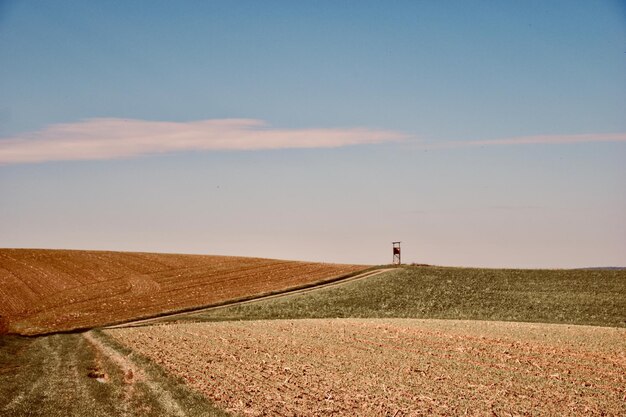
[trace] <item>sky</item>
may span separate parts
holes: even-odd
[[[384,264],[392,262],[391,241],[402,241],[402,262],[475,267],[560,268],[626,265],[626,2],[622,1],[190,1],[0,1],[0,247],[88,249],[233,255],[343,263]]]

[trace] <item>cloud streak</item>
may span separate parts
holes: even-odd
[[[216,119],[187,122],[167,122],[109,118],[96,118],[73,123],[51,125],[41,130],[8,138],[0,139],[0,164],[38,163],[52,161],[120,159],[148,155],[190,151],[257,150],[307,148],[333,148],[353,145],[370,144],[405,140],[409,135],[394,131],[359,128],[333,129],[283,129],[273,128],[263,121],[252,119]]]
[[[618,142],[626,142],[626,133],[600,133],[598,134],[584,134],[562,135],[545,135],[525,136],[499,139],[477,140],[453,141],[441,141],[423,142],[416,147],[426,149],[447,149],[473,147],[504,146],[546,144],[559,145],[564,144],[587,143]]]
[[[250,119],[215,119],[187,122],[168,122],[110,118],[96,118],[73,123],[55,124],[38,131],[0,139],[0,165],[57,161],[122,159],[148,155],[195,151],[240,151],[305,148],[333,148],[346,146],[401,141],[408,139],[409,135],[397,131],[360,128],[328,129],[321,128],[303,129],[281,129],[272,127],[262,120]],[[598,143],[603,142],[626,142],[626,133],[601,133],[599,134],[545,135],[527,136],[497,139],[454,141],[429,141],[413,142],[415,148],[428,150],[479,147],[550,144]]]
[[[603,134],[585,134],[563,135],[543,135],[516,137],[511,138],[487,140],[482,140],[468,141],[467,146],[492,146],[515,145],[540,144],[564,144],[581,143],[604,142],[626,142],[626,133],[605,133]]]

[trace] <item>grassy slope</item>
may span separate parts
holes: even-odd
[[[426,267],[404,267],[395,271],[340,286],[299,295],[290,296],[238,306],[233,306],[189,316],[181,320],[204,321],[254,319],[355,317],[399,317],[488,320],[579,324],[626,327],[626,270],[521,270]]]
[[[156,383],[159,388],[169,393],[170,397],[180,405],[186,416],[226,416],[227,414],[216,409],[202,396],[190,390],[178,380],[162,371],[159,367],[146,360],[133,355],[134,361],[139,362],[144,373],[149,376],[150,381],[141,381],[131,384],[126,383],[120,369],[110,360],[99,355],[81,334],[64,334],[35,338],[28,338],[13,336],[0,336],[0,416],[77,416],[161,416],[171,414],[165,411],[162,399],[155,396],[153,387]],[[105,384],[87,376],[89,371],[105,372],[109,378]],[[100,335],[101,340],[111,346],[112,342],[108,337]],[[116,346],[116,350],[126,353],[123,348]]]

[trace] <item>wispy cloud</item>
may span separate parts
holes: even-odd
[[[408,135],[394,131],[359,128],[333,129],[314,128],[310,129],[283,129],[273,128],[263,121],[252,119],[216,119],[188,122],[165,122],[109,118],[96,118],[73,123],[55,124],[38,131],[0,139],[0,164],[31,163],[66,160],[94,160],[126,158],[144,155],[186,151],[255,150],[298,148],[332,148],[352,145],[381,143],[406,139]]]
[[[422,149],[442,149],[472,147],[503,146],[523,145],[544,144],[563,144],[586,143],[615,142],[626,142],[626,133],[600,133],[596,134],[549,135],[524,136],[498,139],[475,140],[453,141],[438,141],[422,142],[416,146]]]
[[[473,146],[486,146],[509,145],[544,144],[564,144],[579,143],[602,142],[626,142],[626,133],[604,133],[602,134],[584,134],[562,135],[544,135],[526,136],[500,139],[468,141],[466,145]]]
[[[257,150],[300,148],[331,148],[354,145],[383,143],[408,139],[409,135],[397,131],[360,128],[338,128],[282,129],[272,127],[262,120],[250,119],[215,119],[187,122],[167,122],[109,118],[96,118],[73,123],[55,124],[38,131],[0,139],[0,164],[13,164],[68,160],[95,160],[127,158],[148,155],[190,151]],[[421,149],[448,149],[473,147],[611,142],[626,142],[626,133],[602,133],[598,134],[546,135],[527,136],[497,139],[453,141],[426,141],[414,142],[412,146]]]

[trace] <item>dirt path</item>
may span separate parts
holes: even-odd
[[[237,301],[217,306],[203,308],[191,311],[180,313],[170,314],[154,318],[134,321],[106,327],[108,329],[134,327],[158,323],[166,320],[170,320],[195,314],[201,313],[207,311],[213,311],[228,307],[244,305],[264,300],[268,300],[288,296],[306,293],[332,287],[340,286],[353,281],[359,280],[395,270],[397,268],[386,268],[366,272],[350,277],[323,283],[313,284],[304,288],[293,289],[278,293],[259,297],[253,299],[242,301]]]

